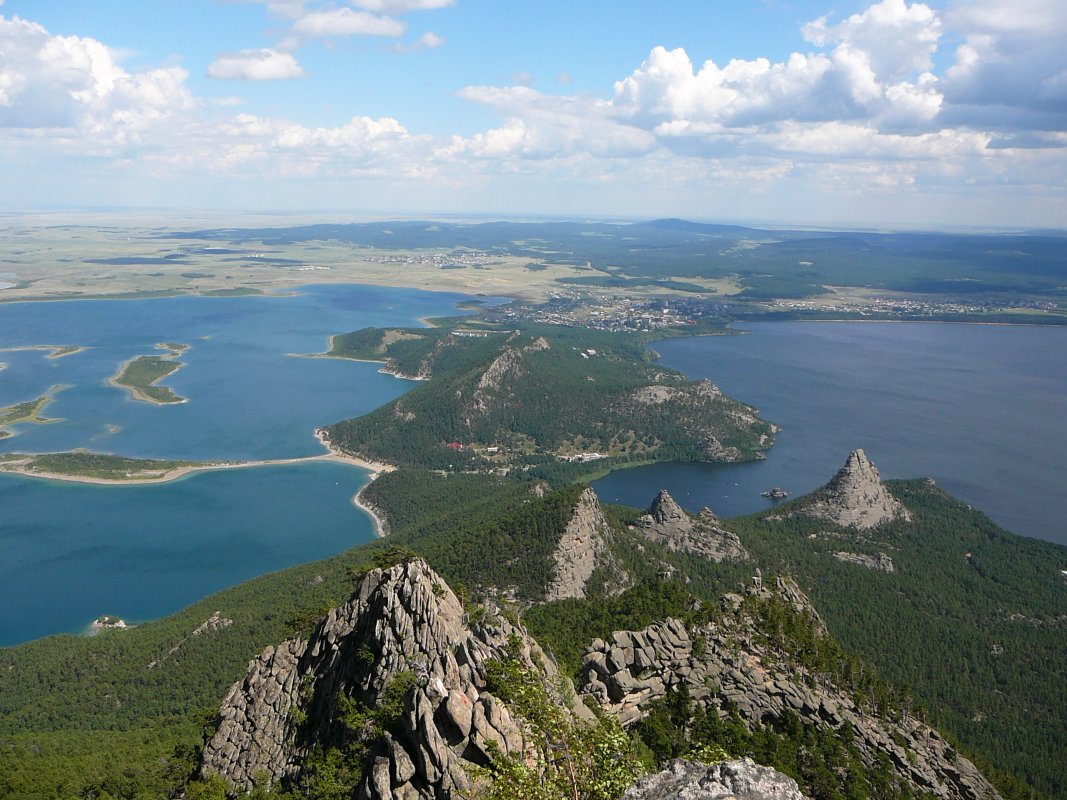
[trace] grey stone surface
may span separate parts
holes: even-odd
[[[523,661],[555,675],[555,667],[526,634],[491,610],[477,625],[469,625],[463,606],[446,584],[423,562],[417,559],[385,570],[370,571],[349,603],[332,610],[306,641],[298,638],[267,649],[250,663],[247,676],[231,688],[220,709],[221,723],[203,752],[202,773],[218,773],[243,790],[250,789],[255,778],[266,775],[273,785],[297,777],[313,744],[333,745],[342,737],[337,697],[347,695],[372,707],[389,682],[401,672],[415,672],[416,686],[404,697],[403,735],[385,737],[378,746],[358,795],[369,800],[440,797],[470,789],[466,766],[488,762],[491,740],[503,754],[527,750],[523,731],[506,706],[486,691],[485,662],[503,656],[510,637],[517,637]]]
[[[802,508],[798,513],[827,520],[841,526],[862,529],[869,529],[895,518],[911,519],[909,513],[889,492],[882,483],[878,470],[862,449],[855,449],[849,456],[844,465],[829,483],[813,494],[812,502]]]
[[[757,765],[750,758],[709,765],[676,759],[661,772],[643,779],[624,793],[622,800],[807,800],[793,779],[773,769]]]
[[[592,489],[585,489],[580,496],[554,554],[555,570],[553,579],[546,591],[546,600],[550,601],[568,598],[584,598],[586,594],[586,585],[595,570],[606,557],[606,537],[610,535],[609,526],[600,507],[598,499]]]
[[[696,519],[691,518],[663,488],[653,501],[647,513],[636,520],[634,528],[650,540],[666,546],[669,550],[692,552],[718,562],[726,560],[745,560],[748,556],[737,536],[721,527],[717,517],[706,507]]]
[[[843,561],[847,563],[851,563],[871,569],[891,573],[895,572],[895,566],[891,557],[884,553],[880,553],[876,555],[871,555],[840,551],[832,553],[834,558]]]
[[[1000,796],[972,763],[956,754],[935,730],[913,718],[889,719],[875,716],[870,708],[858,706],[850,693],[802,667],[765,641],[741,597],[724,598],[722,616],[715,622],[690,631],[679,620],[667,620],[637,632],[617,631],[609,642],[595,640],[584,656],[580,691],[589,696],[628,727],[642,717],[651,702],[665,697],[670,688],[685,685],[694,701],[724,716],[727,702],[733,704],[747,726],[754,727],[792,710],[804,723],[836,730],[848,725],[854,732],[854,742],[867,766],[873,766],[882,752],[889,756],[895,771],[920,791],[945,800],[997,800]],[[816,612],[793,581],[777,578],[770,587],[756,579],[748,593],[765,599],[777,597],[811,618],[819,635],[826,635]]]

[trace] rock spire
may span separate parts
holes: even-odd
[[[695,520],[686,513],[666,490],[662,489],[654,499],[646,514],[636,520],[634,527],[648,539],[663,545],[672,551],[683,551],[695,553],[718,562],[725,560],[744,560],[748,555],[736,535],[722,528],[717,517],[706,507]]]
[[[901,503],[892,496],[882,483],[878,470],[862,449],[856,449],[851,452],[844,465],[829,483],[815,492],[811,503],[799,512],[807,515],[822,518],[841,526],[862,529],[870,529],[895,518],[910,519],[910,515]]]

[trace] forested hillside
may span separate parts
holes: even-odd
[[[759,457],[773,442],[774,426],[758,418],[754,409],[724,396],[709,381],[691,382],[679,373],[651,364],[639,336],[599,334],[538,325],[518,332],[461,328],[365,330],[333,338],[332,356],[382,360],[388,370],[411,377],[431,378],[402,397],[365,416],[326,427],[324,433],[331,445],[345,452],[402,466],[449,470],[518,471],[562,482],[588,469],[593,462],[598,468],[663,460],[740,461]]]

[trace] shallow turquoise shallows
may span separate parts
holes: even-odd
[[[771,505],[759,493],[778,485],[796,497],[828,481],[854,448],[864,448],[886,479],[931,476],[950,493],[988,513],[996,522],[1017,533],[1067,545],[1067,328],[915,323],[840,323],[778,322],[747,325],[748,335],[674,340],[655,343],[664,364],[695,378],[709,377],[729,395],[758,407],[764,417],[783,427],[766,461],[739,465],[665,464],[614,473],[594,485],[603,499],[645,506],[659,488],[667,488],[685,508],[695,511],[706,505],[724,517],[756,512]]]
[[[316,427],[370,411],[407,390],[413,384],[379,373],[377,364],[290,356],[325,351],[331,335],[375,325],[418,325],[419,318],[454,313],[457,295],[357,286],[308,287],[294,296],[0,304],[0,348],[48,344],[85,346],[92,349],[59,359],[47,359],[44,351],[0,352],[0,407],[34,398],[56,385],[65,385],[43,415],[62,420],[53,424],[16,426],[17,435],[0,441],[0,452],[51,452],[83,448],[135,457],[246,460],[300,457],[325,452],[312,434]],[[366,471],[332,462],[194,474],[174,483],[125,487],[62,483],[0,474],[0,645],[58,632],[82,630],[100,614],[116,614],[130,621],[154,618],[255,575],[339,552],[374,536],[370,519],[351,504],[352,495],[366,482]],[[192,345],[180,360],[186,365],[162,382],[190,402],[166,407],[131,400],[127,392],[106,383],[126,359],[153,352],[160,341]]]

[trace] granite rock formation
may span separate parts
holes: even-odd
[[[895,572],[895,566],[891,557],[884,553],[879,553],[876,555],[872,555],[840,551],[832,553],[834,558],[847,563],[851,563],[871,569],[891,573]]]
[[[896,518],[910,519],[910,515],[901,503],[892,496],[882,483],[878,470],[862,449],[855,449],[849,456],[845,464],[828,484],[816,491],[809,502],[798,513],[823,519],[844,527],[869,529]]]
[[[684,760],[673,761],[663,771],[643,779],[624,793],[623,800],[807,800],[793,779],[773,769],[755,764],[751,759],[742,759],[709,766]]]
[[[649,703],[665,697],[670,688],[685,686],[693,700],[724,716],[727,705],[734,706],[747,726],[758,726],[792,711],[805,724],[822,726],[835,730],[852,729],[854,743],[867,766],[873,766],[884,752],[888,756],[895,771],[918,791],[945,800],[996,800],[1000,796],[973,764],[957,754],[937,732],[906,714],[898,721],[876,716],[824,676],[812,673],[782,654],[760,634],[751,602],[737,595],[725,596],[722,616],[715,622],[690,631],[678,619],[657,623],[637,632],[616,631],[610,641],[595,640],[584,656],[582,690],[627,727],[642,717]],[[794,583],[779,578],[770,590],[757,579],[749,590],[756,602],[777,599],[810,616],[815,613]],[[817,635],[826,635],[816,624]]]
[[[523,728],[501,701],[486,691],[485,664],[519,643],[522,660],[554,675],[554,666],[524,632],[490,610],[475,624],[470,624],[460,600],[422,560],[412,560],[385,570],[371,570],[349,602],[332,610],[307,639],[293,639],[267,649],[250,663],[247,676],[233,686],[221,705],[221,724],[203,751],[202,774],[219,774],[244,791],[265,776],[272,785],[291,783],[300,773],[314,745],[336,746],[346,734],[341,718],[342,697],[373,708],[389,684],[403,673],[415,673],[412,685],[403,698],[402,734],[387,733],[377,744],[357,797],[367,800],[434,798],[470,790],[469,765],[486,765],[495,753],[526,753]]]
[[[634,527],[647,538],[664,546],[673,551],[684,551],[694,553],[718,562],[726,560],[745,560],[748,556],[737,536],[721,527],[717,517],[706,507],[694,521],[663,488],[657,495],[646,514],[636,520]]]
[[[607,539],[610,535],[610,527],[602,511],[596,493],[591,489],[584,489],[579,498],[554,554],[555,570],[553,579],[546,590],[545,600],[549,601],[571,598],[585,598],[587,584],[597,567],[606,564],[610,560],[607,547]]]

